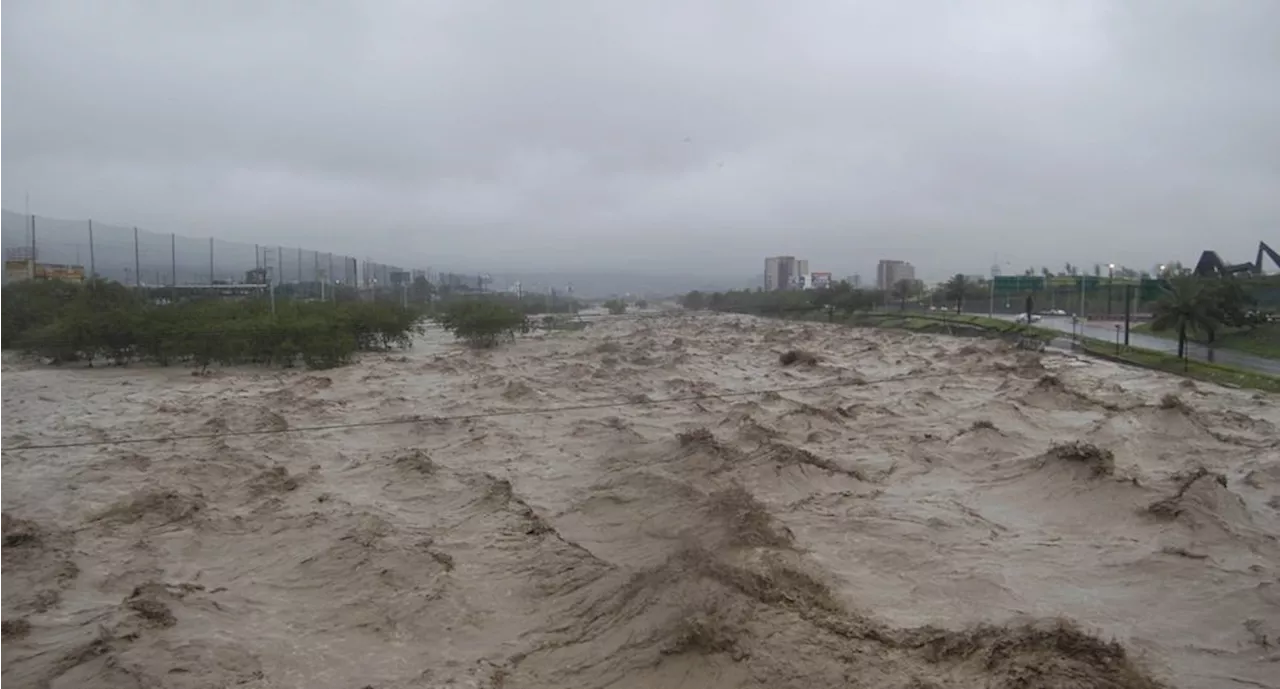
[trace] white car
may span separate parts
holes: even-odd
[[[1017,315],[1015,322],[1017,323],[1024,324],[1028,323],[1028,317],[1026,313]],[[1030,316],[1030,323],[1035,323],[1041,321],[1041,316],[1034,314]]]

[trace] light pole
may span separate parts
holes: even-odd
[[[1086,318],[1086,277],[1082,270],[1079,275],[1080,287],[1080,303],[1079,316],[1082,321]]]
[[[1108,266],[1109,278],[1107,296],[1107,314],[1108,320],[1112,317],[1112,301],[1115,264],[1111,262]]]
[[[1115,348],[1115,352],[1118,357],[1121,350],[1120,340],[1121,334],[1121,325],[1116,323],[1115,328],[1116,333]]]

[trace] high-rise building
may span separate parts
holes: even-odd
[[[889,290],[900,281],[905,280],[915,282],[915,269],[909,262],[899,260],[881,259],[877,266],[877,276],[876,285],[878,289]]]
[[[797,259],[793,256],[779,256],[765,258],[764,286],[765,291],[772,291],[802,287],[803,278],[808,275],[808,261],[804,259]]]
[[[764,278],[763,287],[765,291],[774,291],[779,289],[781,264],[784,257],[767,257],[765,261]]]

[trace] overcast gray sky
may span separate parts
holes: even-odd
[[[576,0],[306,0],[140,1],[5,0],[3,19],[3,203],[19,211],[28,191],[36,214],[131,224],[155,230],[305,246],[416,265],[511,269],[663,270],[750,276],[770,253],[808,257],[813,271],[868,272],[881,257],[909,259],[928,277],[988,271],[995,251],[1017,272],[1030,265],[1116,261],[1141,267],[1215,248],[1234,261],[1252,257],[1258,239],[1280,244],[1280,3],[1273,0],[803,0]]]

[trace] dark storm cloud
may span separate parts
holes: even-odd
[[[837,272],[867,271],[878,257],[911,259],[928,275],[984,271],[996,252],[1015,267],[1115,261],[1143,266],[1173,257],[1189,261],[1204,247],[1242,258],[1280,225],[1280,4],[1263,0],[1108,2],[764,2],[445,1],[441,2],[70,2],[14,0],[5,4],[3,45],[4,205],[19,210],[29,190],[38,213],[96,218],[176,231],[309,246],[426,265],[443,257],[491,268],[652,267],[751,275],[765,254],[794,253]]]

